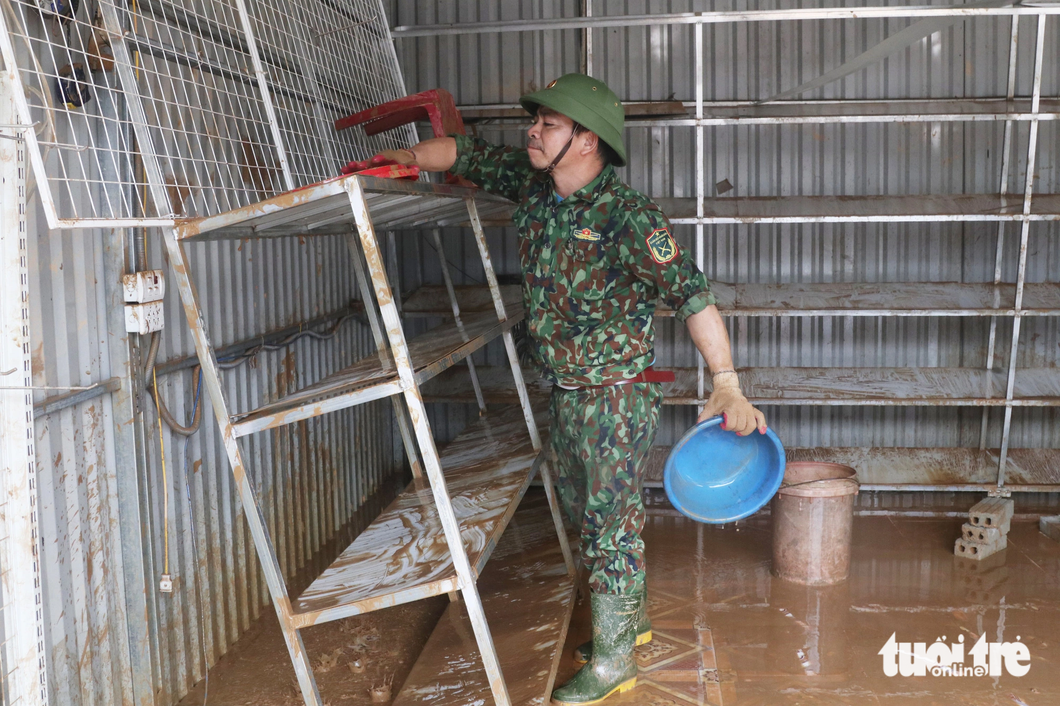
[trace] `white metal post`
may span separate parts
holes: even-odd
[[[419,447],[424,467],[460,586],[487,677],[497,706],[510,706],[511,702],[478,591],[441,467],[440,460],[409,356],[407,344],[391,288],[387,279],[385,263],[380,251],[360,180],[355,178],[345,182],[363,251],[397,371],[403,388],[410,417]]]
[[[346,232],[346,240],[365,311],[381,363],[385,367],[393,366],[392,357],[387,346],[369,279],[365,271],[361,258],[361,252],[356,233]],[[415,440],[410,428],[404,403],[395,396],[391,398],[400,435],[402,439],[413,477],[420,478],[424,475]]]
[[[588,76],[593,76],[594,65],[593,64],[593,40],[591,27],[585,27],[583,31],[583,35],[585,51],[584,58],[584,73]],[[592,0],[584,0],[584,13],[585,17],[592,17]]]
[[[1009,61],[1006,97],[1010,100],[1014,99],[1017,62],[1019,16],[1012,16]],[[1003,198],[1007,194],[1008,182],[1009,160],[1014,123],[1010,120],[1005,122],[1002,155],[999,192]],[[993,282],[995,286],[994,297],[994,307],[1000,307],[1000,284],[1002,271],[1004,235],[1006,225],[1005,221],[999,221],[998,225]],[[993,315],[990,319],[986,365],[988,371],[993,370],[996,341],[997,317]],[[983,406],[979,449],[986,449],[990,408]]]
[[[466,200],[471,225],[499,321],[505,321],[507,317],[500,288],[493,268],[477,206],[472,197]],[[510,330],[503,332],[503,339],[520,402],[534,449],[539,452],[543,451],[542,443],[521,369],[517,352],[512,334]],[[555,491],[547,456],[539,465],[542,481],[568,571],[573,576],[576,571],[576,566],[563,522],[561,509]]]
[[[267,76],[257,46],[252,22],[244,0],[234,0],[244,32],[247,48],[257,80],[265,113],[269,121],[270,129],[273,138],[278,160],[283,174],[287,190],[293,190],[296,186],[286,153],[283,136],[271,97],[271,91],[268,85]]]
[[[1009,367],[1006,391],[1006,401],[997,482],[998,487],[1003,487],[1011,427],[1012,405],[1018,354],[1022,303],[1026,270],[1026,264],[1030,224],[1029,220],[1024,220],[1021,225],[1021,234],[1015,294],[1013,329],[1009,360]],[[1039,112],[1040,105],[1046,21],[1047,14],[1039,14],[1038,17],[1031,112],[1035,114]],[[1039,122],[1033,119],[1030,124],[1023,210],[1024,218],[1030,214],[1032,206],[1034,173],[1036,157]]]
[[[695,255],[697,267],[703,272],[705,264],[705,246],[703,217],[705,210],[705,178],[704,127],[702,123],[696,122],[696,145],[695,182],[696,194]],[[703,24],[696,24],[694,29],[695,33],[695,82],[696,116],[697,122],[704,118],[704,107],[703,64],[704,60],[703,43]],[[705,396],[705,360],[697,353],[697,398],[702,400]]]
[[[18,65],[5,13],[0,12],[0,52],[3,58],[4,94],[5,101],[10,97],[14,102],[17,109],[13,112],[8,110],[5,102],[4,113],[8,118],[3,121],[6,125],[20,122],[28,126],[32,124],[32,115],[26,97],[24,87],[18,73]],[[57,211],[41,153],[34,130],[30,129],[21,133],[29,150],[29,158],[32,164],[37,185],[37,190],[46,215],[49,228],[56,228],[58,224]]]
[[[448,261],[445,256],[444,249],[440,234],[440,229],[435,228],[431,230],[432,239],[438,254],[443,278],[450,301],[455,323],[463,336],[464,330],[461,318],[459,305],[449,269]],[[480,383],[472,356],[468,355],[465,359],[481,416],[486,414],[486,405]],[[464,334],[464,341],[468,340]]]
[[[0,657],[5,703],[46,706],[48,701],[39,554],[33,391],[29,389],[0,389],[0,627]],[[28,256],[25,204],[25,145],[21,140],[0,139],[0,387],[29,387],[33,385],[30,346],[30,324]],[[12,81],[5,79],[0,94],[0,123],[16,123]]]

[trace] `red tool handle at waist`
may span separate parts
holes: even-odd
[[[655,370],[652,365],[642,372],[629,380],[632,382],[641,382],[654,383],[675,382],[675,372],[668,370]]]

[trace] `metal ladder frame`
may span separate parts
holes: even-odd
[[[405,405],[392,395],[397,422],[414,477],[427,477],[486,673],[497,706],[511,706],[501,667],[441,467],[440,459],[409,353],[408,346],[361,182],[353,177],[345,183],[356,228],[345,236],[380,359],[396,368]],[[238,492],[305,703],[309,706],[323,706],[299,629],[294,626],[294,611],[262,510],[235,434],[213,346],[210,341],[187,258],[176,227],[163,233],[169,260],[202,369],[203,380],[210,397]],[[473,196],[464,199],[499,322],[507,320],[507,316]],[[534,450],[542,454],[542,445],[511,332],[501,334]],[[568,572],[574,576],[575,566],[546,458],[538,465]],[[443,253],[439,248],[446,285],[454,315],[459,323],[459,307]],[[481,409],[485,411],[478,379],[469,354],[467,361]]]

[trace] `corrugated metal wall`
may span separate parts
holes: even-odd
[[[708,127],[705,131],[706,184],[728,179],[735,188],[725,196],[987,193],[998,190],[1003,122]],[[705,273],[721,282],[992,281],[997,227],[988,223],[767,225],[707,226]],[[730,323],[735,358],[739,366],[985,366],[989,321],[981,318],[735,318]],[[853,58],[911,23],[906,19],[705,25],[705,101],[765,99]],[[515,103],[520,95],[582,65],[581,30],[399,38],[398,53],[410,93],[439,86],[453,93],[458,105]],[[956,24],[860,72],[804,95],[803,99],[882,99],[1005,96],[1010,28],[1008,18],[977,18]],[[783,408],[765,409],[771,423],[789,446],[978,446],[981,411],[968,408]],[[688,25],[593,29],[593,72],[627,101],[695,100],[694,29]],[[695,196],[695,128],[639,128],[625,131],[631,165],[619,171],[628,183],[653,197]],[[392,7],[392,26],[578,16],[582,3],[491,0],[437,5],[398,0]],[[792,2],[597,2],[592,3],[593,14],[634,14],[798,7]],[[1013,447],[1060,446],[1060,418],[1055,409],[1015,409],[1011,441]],[[1057,366],[1058,321],[1048,317],[1023,320],[1020,366]],[[1060,276],[1058,225],[1033,224],[1026,281],[1056,281]],[[657,324],[657,351],[661,365],[695,366],[694,350],[683,327],[670,319]],[[1044,122],[1040,129],[1035,191],[1055,193],[1060,186],[1055,167],[1060,149],[1056,123]],[[1033,70],[1035,19],[1021,19],[1017,95],[1029,95]],[[490,233],[500,273],[518,273],[514,230]],[[1024,122],[1015,131],[1009,191],[1023,192],[1028,129]],[[667,408],[659,443],[672,443],[696,418],[692,408]],[[1004,280],[1015,281],[1019,228],[1010,223],[1006,230]],[[524,136],[518,131],[480,124],[476,133],[489,140],[523,145]],[[1060,22],[1049,22],[1044,66],[1059,65]],[[1012,321],[999,324],[996,363],[1006,364]],[[1002,411],[992,410],[987,445],[1000,446]],[[464,270],[475,273],[474,253],[466,249],[449,255]],[[1060,85],[1056,71],[1046,71],[1042,94],[1057,95]],[[692,246],[694,227],[678,226],[675,233],[682,244]],[[434,272],[406,271],[406,290],[422,275],[435,284]]]
[[[200,431],[187,442],[165,428],[165,483],[153,404],[146,397],[142,423],[131,415],[119,282],[133,234],[126,232],[49,232],[38,213],[32,233],[33,371],[38,385],[86,385],[115,375],[123,378],[123,391],[36,418],[48,670],[55,705],[172,704],[203,676],[203,652],[214,663],[270,604],[208,399]],[[387,493],[404,455],[394,443],[391,406],[385,400],[251,437],[242,441],[285,575],[298,582],[299,572],[344,548],[328,545],[363,507]],[[196,283],[214,343],[220,347],[337,311],[357,297],[345,242],[341,237],[190,244]],[[313,381],[375,349],[367,326],[351,318],[327,342],[305,337],[283,350],[260,353],[253,361],[223,373],[236,412]],[[166,321],[158,363],[194,352],[175,290],[166,295]],[[191,419],[196,384],[189,369],[159,377],[160,392],[177,419]],[[176,589],[169,595],[157,591],[165,556],[164,487],[168,487],[169,565]],[[166,269],[157,232],[148,233],[149,266]]]
[[[197,566],[203,605],[209,607],[205,641],[212,660],[224,652],[263,610],[271,610],[269,595],[248,531],[240,515],[240,504],[210,404],[206,404],[201,430],[185,447],[183,437],[165,435],[171,506],[170,569],[182,590],[166,597],[152,592],[149,606],[160,680],[175,696],[202,677],[199,603],[190,583]],[[292,580],[384,485],[400,462],[393,441],[391,404],[385,400],[250,436],[241,442],[283,573]],[[193,243],[186,247],[213,343],[219,348],[271,330],[297,324],[339,310],[354,300],[355,283],[345,241],[341,236]],[[375,350],[369,329],[356,318],[345,321],[332,340],[301,339],[282,350],[260,353],[254,361],[222,373],[234,413],[244,412],[326,376]],[[151,546],[149,576],[162,574],[161,480],[156,425],[144,430],[148,440],[147,487]],[[166,358],[195,352],[177,296],[167,297],[167,325],[162,348]],[[190,419],[196,383],[188,371],[167,376],[163,390],[175,413]],[[152,266],[163,267],[160,242],[155,245]]]
[[[55,704],[173,703],[201,675],[203,650],[211,663],[227,650],[268,602],[210,414],[185,450],[182,438],[164,434],[170,514],[170,563],[177,590],[166,597],[155,590],[164,555],[161,463],[152,408],[138,425],[129,396],[129,354],[114,287],[132,252],[129,232],[49,233],[38,216],[33,250],[34,366],[37,384],[78,385],[120,376],[124,390],[39,418],[36,423],[50,676]],[[995,124],[708,128],[708,182],[729,178],[737,195],[969,192],[996,190],[1000,126]],[[922,225],[708,227],[707,275],[725,282],[987,280],[991,277],[995,229],[985,224]],[[387,405],[376,404],[247,440],[256,479],[285,572],[295,576],[383,485],[399,461]],[[336,310],[355,297],[343,243],[336,238],[191,246],[199,290],[217,346]],[[986,321],[838,319],[733,320],[735,352],[740,365],[984,365]],[[444,86],[463,104],[515,102],[519,95],[581,65],[580,31],[398,41],[409,92]],[[871,21],[812,23],[707,28],[708,100],[763,97],[852,57],[906,23]],[[981,18],[958,25],[820,93],[815,97],[880,98],[1002,95],[1008,22]],[[978,442],[978,410],[768,409],[788,445],[950,446]],[[690,28],[658,28],[595,31],[597,72],[627,100],[693,99]],[[361,324],[350,321],[329,341],[305,340],[224,374],[238,408],[317,378],[369,349],[370,339]],[[650,195],[693,195],[693,131],[638,128],[627,133],[633,159],[623,177]],[[579,14],[580,1],[420,3],[404,0],[391,5],[392,25]],[[420,235],[400,236],[402,289],[442,281],[431,251]],[[1016,446],[1060,446],[1058,414],[1048,410],[1015,410],[1012,443]],[[1060,267],[1057,225],[1033,226],[1028,281],[1057,280]],[[1021,365],[1057,365],[1056,320],[1025,320]],[[458,283],[483,280],[475,249],[466,233],[446,231],[447,255]],[[1055,122],[1041,126],[1037,190],[1057,192],[1060,148]],[[160,361],[192,352],[175,295],[170,294]],[[694,363],[683,330],[666,321],[659,327],[659,356],[663,365]],[[162,392],[177,417],[190,417],[195,387],[189,371],[163,378]],[[518,273],[514,230],[490,229],[488,236],[499,273]],[[728,3],[606,3],[606,12],[627,13],[727,9]],[[667,443],[693,420],[694,410],[669,408],[660,442]],[[462,408],[433,414],[440,437],[452,437],[470,412]],[[1019,94],[1029,91],[1032,27],[1023,21]],[[1046,66],[1057,66],[1060,29],[1054,21],[1049,32]],[[1015,228],[1008,229],[1005,278],[1015,279]],[[479,128],[485,138],[520,143],[518,132]],[[163,267],[156,233],[149,236],[152,266]],[[1023,156],[1017,156],[1009,186],[1021,188]],[[1060,76],[1047,71],[1045,94],[1060,91]],[[504,355],[492,346],[481,358],[500,366]],[[1028,139],[1024,124],[1017,131],[1016,156]],[[201,583],[204,617],[192,582],[196,572]],[[993,416],[991,444],[998,444],[999,415]],[[688,245],[692,229],[680,228],[677,236]]]
[[[93,703],[119,703],[131,697],[132,684],[124,592],[117,479],[114,407],[108,394],[86,402],[35,418],[39,498],[38,513],[49,685],[53,703]],[[29,212],[33,371],[35,385],[62,386],[90,385],[118,373],[112,363],[108,337],[108,314],[104,283],[107,271],[104,237],[99,231],[76,235],[48,231],[41,214]]]
[[[188,440],[163,429],[164,465],[153,402],[142,393],[141,368],[149,342],[125,335],[120,276],[136,269],[133,231],[49,231],[34,184],[29,185],[33,383],[42,386],[84,386],[117,377],[122,389],[35,418],[40,503],[39,522],[47,667],[52,703],[65,706],[172,705],[203,676],[204,660],[213,664],[271,604],[206,393],[197,402],[204,413],[200,430]],[[241,440],[284,574],[297,588],[306,574],[329,563],[390,492],[405,460],[392,428],[392,408],[385,400]],[[214,345],[221,347],[334,313],[358,299],[346,244],[341,237],[199,244],[187,246],[196,286]],[[344,366],[375,349],[368,327],[355,318],[345,321],[331,340],[302,339],[222,373],[234,412],[244,411]],[[92,73],[93,100],[84,110],[42,115],[41,120],[60,122],[61,138],[38,129],[42,140],[66,140],[81,148],[132,144],[117,101],[103,86],[118,82],[113,73]],[[142,204],[134,175],[142,174],[132,152],[117,153],[124,180],[103,173],[105,183],[58,191],[60,214],[137,215],[109,211],[99,205]],[[194,157],[212,154],[209,139],[194,139],[198,127],[215,140],[242,133],[223,118],[246,116],[247,107],[218,95],[211,105],[169,104]],[[48,47],[68,40],[58,26],[31,23],[34,40],[14,44],[32,100],[53,89],[54,68],[35,82],[26,48],[32,45],[46,68],[53,64]],[[194,353],[175,285],[170,284],[158,364]],[[177,419],[191,419],[197,385],[190,369],[158,376],[162,396]],[[52,145],[44,150],[50,174],[90,169],[92,153],[56,151]],[[153,77],[140,88],[187,98],[189,90],[152,62],[145,70]],[[359,152],[341,158],[365,158],[378,148],[403,142],[404,135],[365,140],[346,133],[338,142]],[[167,270],[159,231],[146,232],[147,266]],[[240,189],[221,173],[206,171],[215,176],[196,185],[216,191]],[[168,550],[174,592],[165,595],[157,589]],[[180,171],[170,183],[174,202],[192,198]],[[365,81],[378,90],[389,77],[365,64]],[[275,25],[261,38],[268,43],[292,27]],[[219,165],[239,172],[238,158],[226,152]],[[210,118],[206,127],[187,115],[205,109]],[[320,55],[330,68],[350,57]],[[286,105],[285,125],[302,116]],[[201,16],[222,23],[213,5]],[[317,163],[317,178],[338,166]],[[190,4],[177,20],[199,17]],[[215,49],[196,44],[200,59]],[[37,402],[60,391],[38,391]],[[378,65],[393,67],[389,54]],[[70,53],[60,45],[58,59]],[[187,71],[201,77],[201,66]]]

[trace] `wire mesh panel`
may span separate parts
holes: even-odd
[[[247,37],[242,30],[239,9],[233,0],[140,0],[129,5],[113,4],[119,27],[132,27],[127,42],[135,87],[126,86],[126,95],[133,99],[139,93],[172,215],[196,216],[230,210],[274,195],[287,189],[281,163],[255,73]]]
[[[285,0],[246,0],[268,81],[296,185],[303,186],[337,174],[339,167],[352,159],[362,159],[382,149],[406,146],[417,140],[411,126],[369,138],[358,128],[335,133],[334,120],[405,94],[392,45],[386,18],[378,2],[370,0],[348,0],[344,2]]]
[[[360,129],[335,133],[333,120],[405,94],[381,3],[361,0],[14,0],[2,11],[4,62],[17,66],[23,95],[22,118],[36,123],[36,141],[31,140],[42,198],[52,226],[163,224],[166,219],[210,215],[236,208],[337,174],[341,165],[384,148],[408,144],[415,138],[411,127],[368,139]]]
[[[93,71],[93,66],[103,67],[100,47],[108,43],[96,8],[81,7],[66,0],[54,3],[16,0],[4,3],[1,17],[5,30],[2,36],[5,66],[17,66],[21,86],[15,90],[24,100],[20,110],[22,120],[36,125],[30,158],[36,160],[35,169],[46,210],[60,218],[121,218],[146,212],[128,167],[134,147],[131,126],[123,107],[124,101],[111,71]]]

